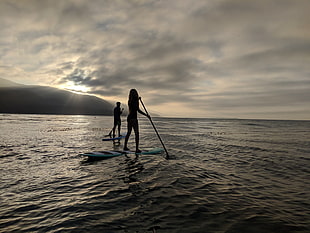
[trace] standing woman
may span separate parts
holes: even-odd
[[[141,152],[139,149],[139,128],[137,116],[137,112],[149,118],[150,118],[150,116],[139,109],[139,97],[138,93],[136,89],[131,89],[129,95],[128,105],[129,109],[129,114],[127,118],[127,134],[125,140],[124,147],[124,151],[128,151],[129,150],[127,146],[128,141],[132,131],[133,128],[135,133],[136,153],[140,153]]]

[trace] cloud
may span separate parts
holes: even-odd
[[[19,81],[24,77],[26,84],[31,82],[50,85],[80,85],[88,88],[89,93],[99,95],[104,98],[126,100],[130,88],[137,88],[145,98],[148,104],[164,114],[172,114],[170,106],[178,106],[180,112],[193,112],[197,116],[220,116],[224,113],[239,117],[255,116],[276,117],[277,112],[290,112],[290,118],[308,118],[310,111],[307,101],[310,91],[308,65],[310,61],[309,0],[294,1],[286,0],[257,0],[251,1],[239,0],[201,1],[188,0],[180,1],[146,1],[134,0],[114,1],[110,0],[100,1],[71,0],[57,1],[23,0],[25,1],[0,1],[0,66],[9,68],[0,68],[1,77]],[[292,117],[295,110],[296,116]]]

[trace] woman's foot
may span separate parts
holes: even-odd
[[[126,151],[130,151],[131,150],[127,147],[123,147],[125,148],[122,150]]]
[[[136,152],[137,153],[141,153],[141,150],[137,149]]]

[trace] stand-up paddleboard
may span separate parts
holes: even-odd
[[[108,141],[121,140],[121,139],[126,137],[126,135],[120,135],[122,136],[111,138],[103,138],[102,141]]]
[[[91,152],[83,153],[80,155],[87,156],[90,158],[108,158],[115,157],[128,154],[146,155],[158,154],[162,152],[164,150],[161,148],[154,148],[152,149],[146,150],[142,150],[141,153],[137,153],[133,151],[105,151]]]

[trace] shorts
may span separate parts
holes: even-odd
[[[121,120],[119,119],[114,119],[114,126],[117,126],[115,125],[120,126],[121,124]]]

